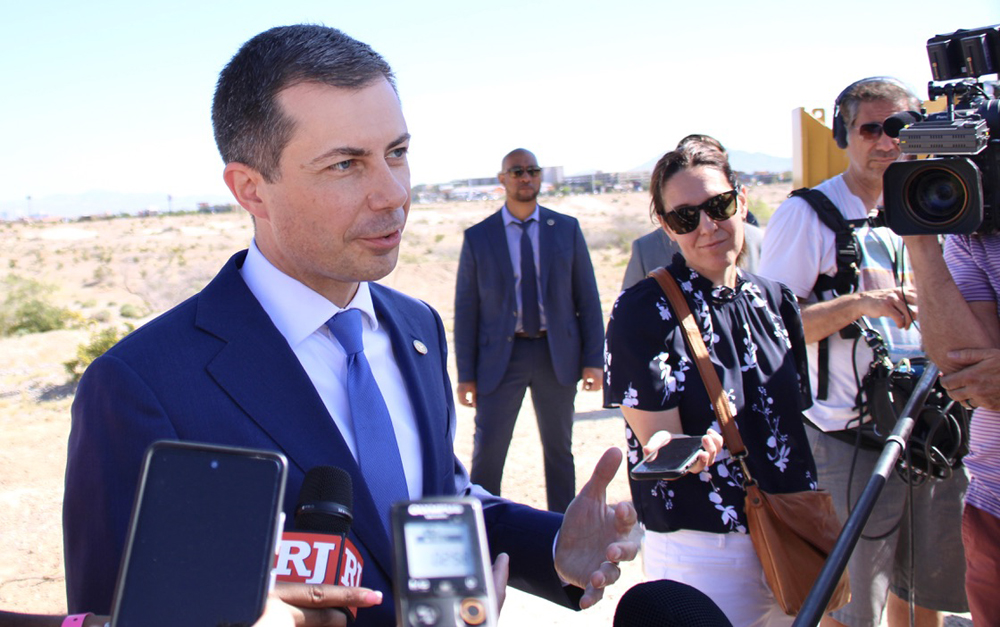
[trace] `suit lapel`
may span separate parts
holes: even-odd
[[[316,466],[333,465],[344,469],[352,476],[355,518],[369,523],[353,527],[352,531],[386,572],[391,573],[392,560],[388,535],[376,521],[380,520],[359,468],[344,439],[297,358],[239,275],[238,268],[245,257],[245,252],[234,257],[199,297],[196,325],[226,342],[225,346],[207,366],[208,372],[259,427],[269,435],[286,456],[303,473]]]
[[[447,420],[447,405],[441,403],[438,394],[451,392],[432,384],[438,379],[428,376],[434,369],[431,363],[439,342],[436,334],[428,335],[431,331],[416,324],[416,317],[404,315],[395,301],[398,297],[379,285],[370,283],[373,304],[380,324],[389,334],[395,360],[404,380],[420,436],[420,444],[423,466],[423,491],[425,495],[442,494],[444,489],[438,463],[446,453],[442,451],[443,441],[446,431],[434,428],[443,420]]]
[[[488,218],[488,235],[487,242],[500,268],[506,291],[513,293],[515,286],[515,272],[509,250],[506,232],[501,211],[498,211]]]
[[[556,243],[556,224],[549,209],[539,206],[539,256],[540,262],[539,275],[540,279],[539,283],[540,291],[544,303]]]

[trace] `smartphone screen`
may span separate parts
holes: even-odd
[[[155,443],[147,450],[112,612],[113,627],[151,627],[185,625],[221,626],[252,625],[262,613],[269,586],[287,470],[286,459],[278,453],[171,441]]]
[[[644,460],[635,466],[629,473],[632,478],[638,480],[670,480],[679,478],[685,474],[694,463],[698,453],[702,450],[702,441],[701,437],[685,436],[674,436],[664,447],[660,448],[655,458],[651,460]]]

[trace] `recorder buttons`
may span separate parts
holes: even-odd
[[[429,604],[421,603],[414,606],[409,613],[410,624],[419,627],[427,627],[439,624],[440,612],[437,608]]]
[[[468,625],[480,625],[485,622],[487,615],[486,608],[480,599],[476,598],[467,598],[462,600],[460,607],[460,615],[463,621]]]

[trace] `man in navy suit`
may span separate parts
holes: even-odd
[[[278,589],[301,625],[343,625],[346,618],[336,607],[360,606],[357,625],[395,626],[391,545],[385,522],[387,512],[358,451],[367,418],[352,410],[352,369],[357,357],[326,323],[340,312],[359,320],[366,359],[391,423],[380,437],[402,464],[404,496],[475,495],[483,499],[495,575],[503,583],[508,559],[511,585],[573,607],[590,607],[620,575],[615,561],[634,559],[638,546],[627,538],[636,517],[631,505],[607,506],[603,492],[620,464],[621,453],[610,449],[564,517],[497,499],[472,484],[453,451],[455,419],[442,320],[430,306],[372,282],[394,269],[410,203],[408,134],[389,65],[369,47],[332,28],[302,25],[270,29],[247,42],[220,73],[213,106],[213,123],[228,188],[254,221],[255,233],[248,250],[238,252],[201,292],[129,335],[90,366],[81,380],[74,403],[68,455],[63,523],[69,610],[108,613],[144,451],[156,439],[177,439],[278,450],[290,461],[284,509],[290,524],[305,472],[318,465],[334,465],[346,469],[354,481],[354,521],[350,534],[364,561],[362,588],[292,585]]]
[[[537,205],[542,172],[533,153],[519,148],[505,156],[498,177],[506,192],[506,202],[501,210],[466,230],[458,270],[455,307],[455,348],[459,382],[457,390],[459,402],[476,410],[471,481],[498,495],[512,433],[526,390],[530,388],[543,449],[548,509],[563,513],[575,494],[575,472],[572,451],[572,430],[577,383],[582,379],[584,390],[601,390],[603,359],[603,321],[599,294],[587,246],[577,220]]]

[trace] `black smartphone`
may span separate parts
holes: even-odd
[[[288,466],[284,456],[276,452],[174,441],[160,441],[151,445],[145,456],[112,608],[112,627],[162,627],[182,625],[217,626],[251,626],[262,614],[271,582],[271,571],[283,517],[281,510]]]
[[[401,502],[393,505],[391,516],[394,551],[394,584],[398,625],[404,627],[432,625],[496,627],[497,621],[497,601],[488,550],[481,503],[473,498],[445,498]]]
[[[701,437],[674,435],[666,445],[658,450],[656,457],[650,461],[645,459],[631,469],[630,476],[636,480],[673,480],[682,477],[695,462],[699,452],[703,450]]]

